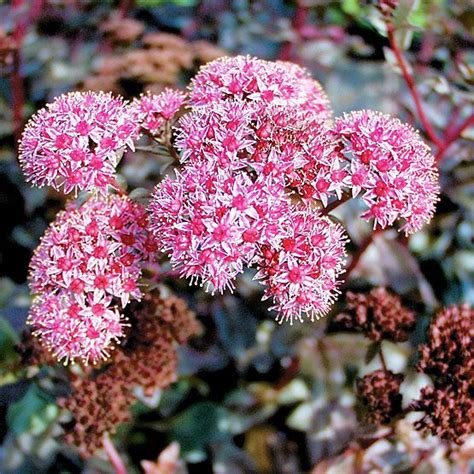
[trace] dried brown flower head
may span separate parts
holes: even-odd
[[[474,310],[467,305],[453,306],[442,310],[435,315],[429,329],[428,342],[421,346],[421,355],[418,367],[420,371],[435,377],[440,384],[452,383],[465,386],[470,384],[472,389],[474,378]]]
[[[118,425],[128,420],[130,406],[136,399],[134,388],[141,387],[146,395],[151,395],[156,389],[166,387],[176,380],[177,358],[175,342],[183,343],[197,331],[197,323],[194,316],[184,301],[176,297],[162,298],[156,294],[147,294],[141,302],[129,305],[130,330],[126,343],[115,350],[109,364],[100,371],[95,371],[85,378],[75,377],[72,383],[73,393],[60,404],[72,413],[72,421],[66,428],[66,442],[76,445],[84,456],[89,456],[101,445],[104,433],[114,433]]]
[[[414,410],[425,412],[424,416],[415,425],[417,429],[430,431],[434,435],[446,440],[461,444],[469,434],[474,433],[474,391],[472,385],[470,392],[461,387],[457,387],[453,385],[445,386],[429,386],[422,389],[420,399],[411,405]]]
[[[390,340],[396,342],[402,342],[408,339],[409,332],[413,327],[415,323],[415,314],[401,304],[399,296],[392,294],[384,288],[375,288],[368,294],[348,292],[346,296],[347,304],[346,311],[336,316],[333,323],[335,329],[344,330],[353,330],[362,332],[368,337],[374,341],[380,341],[384,339]]]
[[[73,393],[65,399],[58,400],[60,405],[72,413],[72,421],[64,426],[66,433],[64,438],[67,443],[77,446],[81,454],[85,457],[91,456],[102,443],[102,438],[105,433],[114,433],[118,425],[125,422],[129,419],[129,407],[134,399],[132,391],[120,380],[115,381],[107,371],[93,379],[81,378],[77,377],[72,383]]]
[[[370,373],[363,377],[357,379],[356,384],[357,394],[367,409],[365,420],[369,423],[378,425],[387,423],[391,421],[393,417],[401,413],[401,408],[402,396],[400,393],[400,386],[404,378],[403,374],[397,374],[387,370],[381,369]]]
[[[102,90],[109,91],[126,96],[135,96],[147,90],[157,93],[167,86],[178,86],[182,76],[195,72],[199,66],[209,61],[225,55],[223,51],[206,41],[188,42],[176,35],[159,32],[144,34],[137,45],[111,54],[103,58],[100,66],[84,82],[82,89],[95,91]],[[106,33],[113,38],[116,43],[131,43],[139,38],[143,30],[143,25],[135,20],[127,19],[127,23],[116,18],[110,18],[103,28]]]
[[[102,23],[101,30],[110,37],[111,40],[117,43],[124,44],[130,44],[141,36],[145,28],[144,24],[142,22],[129,18],[123,18],[114,14],[106,21]]]

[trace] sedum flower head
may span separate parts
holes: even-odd
[[[333,325],[335,329],[352,330],[361,332],[375,342],[379,342],[384,339],[396,342],[403,342],[408,340],[410,331],[414,328],[416,321],[415,313],[407,308],[403,305],[399,296],[388,291],[386,288],[380,287],[371,290],[369,294],[348,292],[346,296],[347,304],[345,310],[334,318]]]
[[[352,112],[336,120],[335,131],[342,139],[342,150],[351,163],[351,181],[352,195],[356,196],[361,192],[362,198],[369,208],[362,216],[367,219],[374,219],[374,225],[379,225],[383,228],[393,224],[397,220],[402,219],[405,223],[402,227],[407,234],[417,231],[433,216],[435,205],[438,200],[439,188],[437,180],[438,176],[434,160],[428,147],[411,127],[390,116],[369,110]]]
[[[181,269],[183,276],[190,278],[192,282],[202,282],[207,290],[221,292],[227,288],[232,289],[234,285],[233,281],[246,265],[251,265],[255,260],[260,246],[278,240],[281,236],[283,223],[286,218],[289,204],[285,195],[282,181],[271,177],[261,177],[254,182],[249,173],[243,170],[234,172],[224,169],[216,169],[209,163],[189,164],[173,178],[167,177],[156,188],[150,204],[150,216],[151,228],[159,240],[160,250],[170,256],[172,264]]]
[[[200,106],[224,100],[233,100],[238,99],[255,104],[259,110],[264,110],[269,104],[298,106],[305,110],[309,110],[317,114],[321,120],[329,119],[331,115],[328,99],[320,84],[311,78],[310,74],[304,69],[294,64],[279,61],[275,62],[267,61],[247,56],[237,56],[235,57],[224,57],[216,60],[203,67],[192,81],[190,91],[190,105],[195,106]]]
[[[342,226],[319,214],[309,206],[294,206],[284,219],[284,233],[276,246],[262,246],[260,257],[257,263],[259,270],[256,276],[266,286],[264,298],[271,298],[274,303],[273,309],[277,311],[277,322],[288,321],[292,324],[295,319],[301,320],[304,314],[312,320],[328,312],[338,292],[338,284],[337,277],[342,273],[345,260],[345,247],[346,239]]]
[[[167,88],[161,93],[156,95],[149,92],[138,99],[134,100],[131,106],[132,110],[136,113],[141,127],[147,132],[155,136],[160,135],[160,130],[166,122],[171,121],[185,102],[185,94],[179,91]]]
[[[444,383],[451,383],[465,386],[469,384],[474,391],[474,310],[467,304],[452,306],[439,311],[434,317],[429,328],[428,339],[426,343],[421,346],[420,360],[418,366],[419,370],[436,378]]]
[[[471,436],[474,431],[474,403],[472,394],[473,389],[472,382],[469,390],[462,386],[452,385],[437,384],[425,387],[421,390],[420,399],[412,403],[413,410],[424,412],[423,417],[416,422],[415,427],[419,430],[430,432],[434,435],[457,444],[462,444],[470,434]]]
[[[337,146],[337,140],[330,130],[328,124],[313,112],[304,110],[296,106],[268,104],[262,111],[255,103],[249,103],[240,99],[235,100],[219,101],[196,108],[181,119],[177,128],[176,146],[182,151],[181,159],[183,163],[194,163],[211,162],[218,169],[239,170],[245,168],[252,172],[254,176],[267,175],[277,175],[283,178],[287,187],[300,193],[303,198],[315,198],[321,200],[325,206],[331,197],[341,197],[343,188],[351,183],[346,161],[341,159]]]
[[[258,266],[258,276],[267,287],[265,297],[273,299],[280,321],[300,319],[305,312],[312,318],[327,311],[336,291],[336,279],[342,268],[345,238],[340,228],[308,206],[296,207],[291,204],[291,194],[297,192],[305,199],[317,198],[325,205],[331,197],[341,197],[343,188],[349,184],[350,175],[347,162],[341,158],[337,144],[337,138],[330,129],[328,100],[318,83],[313,81],[305,70],[289,63],[271,62],[241,56],[213,61],[195,77],[190,92],[191,112],[180,119],[177,127],[176,146],[181,152],[182,167],[175,179],[167,178],[157,186],[150,206],[152,229],[160,238],[160,247],[192,282],[199,281],[210,291],[232,289],[234,278],[248,266]],[[276,258],[280,264],[273,268]],[[318,240],[315,247],[310,240]],[[300,271],[301,281],[295,274]],[[292,240],[296,248],[290,249]]]
[[[108,350],[123,336],[124,321],[116,306],[112,304],[112,297],[95,298],[92,294],[87,295],[83,294],[77,296],[66,291],[44,293],[36,297],[32,304],[28,318],[28,323],[34,326],[34,335],[39,337],[43,345],[50,350],[58,361],[73,362],[76,358],[82,360],[86,365],[90,362],[94,363],[109,356]]]
[[[395,416],[399,415],[402,411],[402,396],[400,392],[400,386],[404,379],[404,375],[396,373],[383,369],[379,369],[364,376],[356,380],[356,392],[363,405],[367,408],[364,418],[366,422],[377,425],[390,423]]]
[[[133,113],[121,98],[115,98],[109,93],[73,92],[68,94],[61,95],[31,118],[26,127],[19,144],[19,161],[28,181],[37,186],[48,185],[59,191],[63,189],[65,193],[97,189],[104,192],[112,180],[121,152],[127,145],[133,149],[133,140],[138,137],[138,126]]]
[[[144,208],[125,197],[111,196],[107,198],[97,197],[86,201],[79,209],[72,205],[58,215],[45,234],[30,263],[30,289],[37,295],[30,313],[29,322],[35,329],[35,333],[59,360],[72,361],[80,358],[84,363],[95,362],[108,356],[108,347],[122,335],[123,319],[118,309],[118,302],[123,309],[131,299],[138,300],[142,297],[138,284],[141,273],[141,263],[156,251],[156,243],[146,229],[147,219]]]

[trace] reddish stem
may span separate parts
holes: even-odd
[[[120,18],[126,18],[134,3],[134,0],[121,0],[119,6],[119,14]]]
[[[402,73],[402,75],[413,97],[419,118],[427,134],[433,143],[439,148],[443,147],[443,143],[434,130],[424,111],[419,94],[416,88],[414,80],[408,68],[408,66],[395,39],[394,28],[392,23],[387,23],[387,32],[390,45]]]
[[[116,474],[127,474],[127,470],[114,445],[110,439],[108,433],[105,433],[103,437],[103,446],[108,458],[110,462],[113,467]]]
[[[16,142],[20,137],[21,129],[23,128],[25,96],[23,79],[21,76],[21,68],[22,60],[21,53],[22,43],[29,27],[40,13],[43,7],[44,0],[33,0],[28,13],[20,11],[25,5],[25,0],[12,0],[12,9],[15,19],[15,25],[12,36],[15,42],[16,48],[13,53],[12,72],[10,77],[12,93],[12,110],[14,131],[14,135]]]
[[[24,108],[24,94],[23,81],[20,73],[21,63],[21,57],[19,45],[13,53],[12,72],[10,77],[12,93],[12,108],[13,130],[15,141],[16,143],[20,139],[22,126],[23,126]]]
[[[324,208],[321,210],[322,214],[326,215],[328,214],[338,207],[343,204],[351,198],[351,195],[348,193],[344,193],[341,198],[341,199],[335,201],[329,204]]]
[[[387,368],[387,366],[386,361],[382,350],[382,346],[380,344],[379,349],[379,355],[382,366],[385,371],[389,370]]]
[[[346,271],[342,277],[347,280],[351,273],[357,266],[361,258],[372,242],[374,238],[378,233],[383,232],[381,228],[378,227],[372,231],[361,244],[355,253],[353,254],[352,259],[346,270]]]
[[[24,94],[23,81],[20,74],[21,64],[21,47],[26,28],[25,22],[23,19],[20,11],[23,6],[23,0],[12,0],[12,11],[14,12],[15,20],[14,18],[15,24],[12,36],[15,42],[16,49],[13,53],[12,70],[10,79],[12,94],[12,108],[14,136],[16,142],[20,137],[20,133],[23,123],[24,99]]]
[[[435,156],[436,161],[440,161],[443,157],[445,153],[451,145],[454,142],[460,137],[463,131],[474,124],[474,113],[469,116],[455,128],[447,131],[444,141],[439,148]]]

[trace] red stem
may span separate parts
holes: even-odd
[[[105,433],[103,437],[103,446],[108,458],[110,462],[113,467],[116,474],[127,474],[127,470],[115,447],[109,437],[108,433]]]
[[[439,148],[443,147],[443,143],[434,130],[424,111],[419,94],[416,88],[414,80],[408,68],[407,64],[395,39],[393,23],[387,23],[387,29],[388,39],[392,50],[395,56],[402,73],[402,75],[412,95],[418,114],[420,120],[427,134],[433,143]]]
[[[380,344],[379,349],[379,355],[382,366],[385,371],[389,370],[387,368],[387,366],[386,361],[382,350],[382,346]]]
[[[12,0],[12,10],[14,13],[14,17],[15,24],[12,36],[15,42],[16,49],[13,53],[12,70],[10,79],[12,94],[12,104],[13,126],[15,142],[20,138],[20,134],[23,123],[24,99],[24,94],[23,81],[20,74],[21,64],[21,47],[26,28],[25,22],[23,19],[20,11],[23,6],[23,0]]]
[[[304,6],[300,0],[296,1],[296,8],[295,13],[292,19],[292,27],[293,31],[297,37],[297,41],[299,41],[301,37],[300,31],[306,23],[309,11],[308,7]],[[292,59],[293,42],[289,41],[283,43],[279,56],[280,60],[288,61]]]
[[[378,233],[383,232],[381,228],[378,227],[372,231],[361,244],[355,253],[353,254],[352,259],[346,270],[346,271],[342,277],[347,280],[351,273],[357,266],[361,258],[372,242],[374,238]]]
[[[126,18],[134,3],[134,0],[121,0],[119,6],[119,14],[120,18]]]
[[[474,124],[474,113],[469,116],[455,128],[447,131],[445,138],[444,136],[444,141],[439,148],[435,156],[435,160],[439,162],[443,157],[445,153],[453,142],[454,142],[461,136],[462,132],[470,126]]]
[[[20,138],[23,125],[24,111],[24,92],[23,81],[20,73],[21,61],[21,57],[19,44],[13,54],[12,72],[10,77],[12,93],[12,106],[13,130],[16,144]]]
[[[15,41],[16,48],[13,53],[12,72],[10,77],[12,93],[12,110],[15,142],[19,140],[23,126],[25,96],[23,79],[21,76],[21,70],[22,58],[21,53],[22,43],[29,27],[40,13],[43,7],[44,0],[33,0],[30,8],[27,14],[21,11],[25,4],[25,0],[12,0],[12,9],[15,19],[15,25],[12,36]]]

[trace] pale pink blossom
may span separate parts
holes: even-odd
[[[114,98],[110,93],[74,92],[59,97],[35,114],[27,124],[19,144],[19,160],[27,180],[37,186],[49,185],[59,191],[63,189],[65,193],[98,189],[104,193],[113,180],[114,172],[122,153],[126,146],[133,148],[133,140],[138,137],[139,130],[136,118],[125,102],[120,98]]]
[[[267,105],[261,112],[256,105],[239,99],[219,101],[196,108],[179,121],[177,129],[176,147],[181,150],[181,161],[194,163],[211,162],[216,168],[232,170],[248,169],[255,176],[272,174],[281,176],[285,181],[285,186],[296,191],[305,199],[319,199],[325,206],[330,199],[340,198],[344,187],[350,184],[350,175],[347,162],[343,160],[337,148],[338,142],[337,137],[331,131],[327,122],[323,121],[313,112],[294,106]]]
[[[147,132],[155,136],[159,135],[164,124],[172,120],[184,104],[186,96],[183,92],[167,88],[161,94],[151,94],[150,92],[133,101],[131,107],[136,114],[138,120],[142,128]]]
[[[308,205],[299,205],[292,208],[285,221],[285,234],[276,246],[263,246],[256,266],[259,270],[255,278],[260,280],[265,286],[264,298],[270,298],[274,303],[273,309],[277,312],[277,322],[289,321],[291,325],[294,320],[302,321],[304,314],[313,321],[328,312],[338,293],[338,277],[343,271],[345,260],[345,244],[347,240],[342,226],[331,221],[328,217],[322,216]]]
[[[379,224],[383,229],[401,218],[404,222],[403,228],[407,234],[417,231],[433,216],[439,193],[438,175],[434,159],[429,148],[412,128],[393,117],[372,111],[359,111],[347,114],[336,120],[334,130],[342,139],[342,152],[350,163],[352,196],[360,195],[369,208],[362,216],[367,219],[374,219],[374,226]]]
[[[294,64],[279,61],[275,62],[267,61],[247,56],[238,56],[234,57],[224,57],[211,62],[201,69],[192,81],[190,89],[190,105],[199,106],[222,100],[242,100],[255,103],[259,110],[264,110],[268,104],[298,106],[305,110],[310,110],[322,120],[326,120],[332,117],[327,96],[319,83],[311,78],[310,74],[304,69]]]
[[[86,364],[91,363],[96,363],[108,357],[113,346],[124,335],[123,328],[126,323],[117,308],[113,306],[111,297],[95,297],[91,294],[77,296],[70,292],[62,290],[55,293],[48,292],[37,297],[33,302],[28,318],[28,323],[34,327],[33,334],[37,336],[45,347],[52,352],[53,356],[65,364],[79,360]]]
[[[243,271],[244,267],[252,264],[261,245],[278,242],[281,237],[281,228],[287,217],[289,205],[281,179],[262,176],[254,181],[248,172],[242,170],[231,172],[227,169],[217,169],[209,162],[189,164],[173,178],[167,177],[156,188],[149,207],[150,215],[150,225],[156,236],[161,251],[169,255],[172,264],[181,270],[182,275],[194,282],[201,282],[208,291],[222,291],[227,288],[232,289],[237,275]]]
[[[56,219],[47,230],[34,254],[30,264],[30,287],[33,293],[37,294],[40,302],[32,306],[37,307],[54,302],[55,314],[61,319],[66,302],[68,307],[75,301],[81,308],[78,318],[82,328],[92,324],[86,320],[92,318],[98,324],[103,306],[104,321],[115,321],[111,314],[121,315],[116,308],[119,303],[122,308],[126,306],[130,300],[138,300],[142,297],[139,285],[143,262],[152,258],[157,250],[157,245],[151,234],[147,231],[148,221],[144,207],[125,197],[111,195],[107,197],[94,197],[78,207],[73,204],[69,205],[66,210],[59,213]],[[64,355],[68,361],[79,357],[86,362],[90,361],[97,362],[96,352],[90,353],[85,349],[86,341],[81,342],[84,351],[82,355],[75,352],[67,353],[67,349],[54,346],[52,335],[48,337],[48,343],[55,353]],[[47,321],[42,321],[40,310],[33,312],[30,321],[42,339],[47,338],[42,334],[42,327],[54,325],[54,314],[44,315]],[[104,335],[95,342],[112,340]],[[103,346],[103,354],[107,354],[107,346]],[[53,295],[62,296],[55,299]]]

